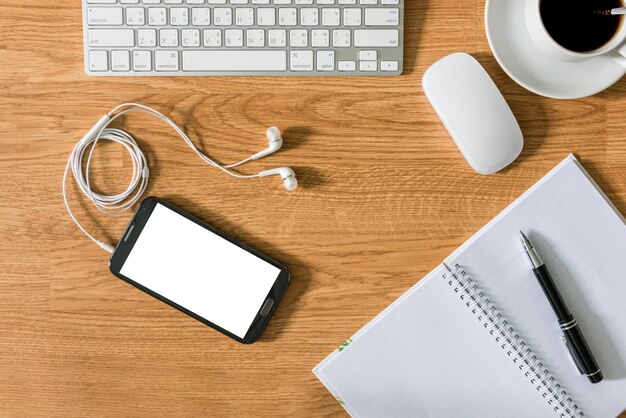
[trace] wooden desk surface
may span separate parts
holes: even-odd
[[[483,27],[483,0],[406,0],[405,76],[394,78],[93,78],[84,75],[80,1],[22,0],[0,5],[0,348],[0,416],[341,416],[343,411],[310,371],[318,362],[396,298],[567,155],[574,151],[622,213],[626,213],[626,84],[624,80],[596,97],[565,101],[542,98],[519,87],[499,68],[489,49]],[[276,123],[284,132],[284,150],[245,169],[255,170],[285,165],[295,168],[302,188],[288,194],[276,178],[248,181],[234,180],[203,164],[173,132],[157,121],[133,115],[124,126],[136,135],[149,157],[152,175],[148,194],[163,197],[289,266],[294,281],[261,340],[251,347],[237,344],[120,281],[107,272],[108,256],[77,230],[66,213],[60,191],[65,162],[76,141],[108,110],[126,100],[155,106],[180,124],[206,151],[221,161],[233,161],[265,147],[264,128]],[[527,142],[519,160],[501,174],[485,177],[472,173],[421,92],[421,75],[436,59],[458,50],[474,54],[494,78],[519,120]],[[98,214],[72,187],[73,207],[90,232],[114,243],[131,215],[112,218]],[[97,152],[108,160],[98,166],[96,182],[106,191],[119,190],[127,179],[131,163],[125,153],[111,145]]]

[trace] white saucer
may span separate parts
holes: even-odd
[[[487,35],[492,52],[500,65],[508,75],[520,85],[537,94],[553,98],[568,99],[590,96],[604,90],[619,80],[626,73],[626,69],[606,55],[593,58],[577,63],[570,63],[557,60],[544,54],[531,39],[525,24],[525,0],[486,0],[485,23]]]

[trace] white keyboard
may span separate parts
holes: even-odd
[[[403,55],[403,0],[83,0],[83,22],[86,73],[96,76],[133,75],[346,75],[398,75],[402,73]]]

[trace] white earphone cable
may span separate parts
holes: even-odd
[[[62,190],[65,206],[71,218],[83,233],[99,246],[112,254],[115,248],[97,239],[85,230],[76,218],[71,210],[68,202],[66,186],[67,176],[70,170],[80,190],[94,205],[100,212],[113,216],[119,215],[127,211],[141,198],[147,187],[149,179],[149,171],[146,158],[136,141],[130,134],[120,129],[108,128],[111,123],[123,115],[132,112],[140,112],[155,116],[169,124],[198,156],[208,164],[232,176],[239,178],[257,178],[260,174],[246,175],[239,174],[230,170],[252,160],[248,158],[234,164],[223,166],[217,163],[199,150],[190,139],[176,124],[163,114],[147,106],[135,103],[125,103],[116,107],[97,123],[87,135],[76,144],[67,162],[63,177]],[[131,158],[133,166],[133,174],[125,191],[115,195],[109,195],[97,193],[93,191],[90,180],[90,166],[94,150],[99,140],[106,140],[115,142],[125,147]],[[87,149],[89,149],[87,160],[84,168],[82,162]]]

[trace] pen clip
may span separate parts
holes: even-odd
[[[577,356],[574,353],[571,346],[568,343],[567,338],[563,335],[562,334],[561,339],[561,340],[565,346],[568,352],[570,358],[575,367],[576,367],[581,375],[585,374],[582,367],[581,363],[577,360]]]

